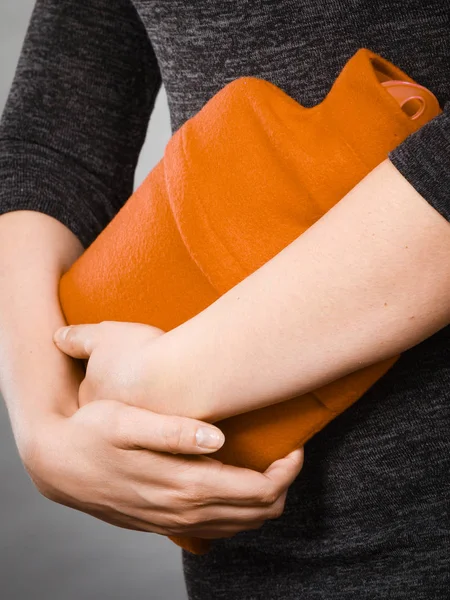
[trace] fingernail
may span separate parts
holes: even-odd
[[[71,326],[67,326],[69,327],[65,327],[61,328],[55,332],[54,336],[54,340],[57,341],[64,341],[68,333],[71,328]]]
[[[197,430],[196,435],[196,440],[199,447],[211,449],[219,449],[223,444],[225,439],[222,433],[215,429],[204,427],[202,427]]]

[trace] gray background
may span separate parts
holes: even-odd
[[[29,479],[18,457],[3,402],[0,398],[0,600],[26,600],[31,597],[48,600],[113,600],[125,598],[132,600],[185,600],[186,596],[181,566],[181,550],[162,536],[127,531],[105,524],[86,515],[53,503],[40,496]],[[34,0],[0,0],[0,113],[3,108],[16,65]],[[157,101],[136,175],[136,183],[140,182],[159,159],[170,136],[170,125],[166,97],[163,89]]]

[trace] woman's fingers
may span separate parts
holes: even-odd
[[[40,492],[51,500],[87,513],[116,526],[165,535],[202,536],[212,538],[229,537],[241,531],[258,528],[268,519],[277,518],[283,512],[286,489],[279,489],[293,479],[293,464],[285,460],[286,473],[282,473],[282,466],[272,466],[266,474],[226,465],[198,452],[196,456],[171,456],[168,451],[178,451],[195,454],[197,446],[195,436],[197,428],[206,424],[195,420],[161,415],[108,400],[97,400],[81,408],[69,417],[53,417],[42,420],[36,428],[32,451],[27,462],[27,470]],[[173,429],[174,421],[179,421],[182,427]]]
[[[82,359],[88,359],[96,347],[102,342],[118,339],[123,333],[128,334],[130,330],[135,330],[137,335],[142,336],[143,339],[151,339],[159,336],[164,333],[161,329],[140,323],[134,323],[110,321],[101,321],[103,322],[92,324],[87,324],[71,325],[60,328],[54,332],[53,340],[60,349],[71,357]]]
[[[194,537],[206,539],[210,539],[229,538],[243,531],[254,530],[260,529],[264,525],[264,521],[256,521],[254,522],[248,523],[244,526],[240,525],[235,525],[231,522],[224,523],[216,526],[206,527],[200,528],[189,533],[189,537]],[[173,535],[182,535],[184,534],[176,533]]]
[[[144,449],[175,454],[205,454],[214,452],[222,446],[225,440],[223,433],[217,427],[195,419],[161,414],[120,403],[115,403],[115,424],[113,428],[114,441],[116,445],[125,449]]]
[[[191,482],[196,495],[209,498],[211,504],[222,502],[237,506],[258,506],[267,507],[272,506],[292,483],[300,472],[303,465],[303,447],[292,452],[288,455],[272,463],[263,474],[249,469],[236,467],[222,464],[213,460],[203,466],[208,470],[207,475],[202,477],[201,482],[195,486],[195,482]]]
[[[278,489],[283,489],[290,486],[297,477],[303,466],[304,456],[304,452],[303,448],[298,448],[285,457],[273,462],[266,470],[263,475],[269,479]]]
[[[303,461],[303,451],[299,450],[273,463],[264,473],[223,464],[208,456],[184,457],[180,454],[201,454],[215,451],[198,445],[198,429],[205,427],[211,429],[222,445],[224,435],[215,427],[194,419],[165,415],[113,401],[99,400],[79,409],[74,418],[97,427],[115,448],[131,451],[120,455],[127,461],[119,469],[126,478],[129,498],[125,504],[123,498],[116,506],[114,515],[102,509],[99,518],[121,526],[166,535],[182,535],[215,538],[231,536],[241,531],[259,528],[266,520],[278,518],[283,512],[287,489],[300,471]],[[167,453],[180,453],[169,462]],[[137,452],[132,450],[149,450],[157,453]],[[126,464],[133,468],[127,473],[128,467],[122,471]]]

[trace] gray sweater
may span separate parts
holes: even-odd
[[[364,46],[386,57],[435,94],[445,111],[399,145],[389,156],[397,168],[438,212],[450,221],[450,26],[447,0],[38,0],[0,127],[0,213],[26,208],[50,214],[71,229],[86,248],[110,221],[132,192],[135,167],[161,81],[166,87],[173,132],[198,111],[222,86],[240,76],[250,75],[269,80],[308,108],[322,101],[348,58]],[[448,496],[450,481],[450,326],[402,354],[396,364],[356,403],[311,440],[305,448],[305,467],[289,489],[283,516],[266,522],[261,529],[242,532],[234,537],[215,540],[212,552],[201,557],[182,552],[189,600],[378,600],[435,600],[447,598],[450,587],[450,525]],[[153,598],[150,580],[147,598]]]
[[[253,75],[271,81],[305,106],[312,106],[323,99],[345,62],[360,47],[366,47],[386,57],[434,92],[445,112],[394,149],[389,158],[411,183],[445,218],[450,219],[450,34],[449,11],[444,0],[369,0],[256,0],[173,0],[169,2],[154,0],[37,0],[11,92],[0,124],[0,213],[24,208],[49,213],[74,231],[86,248],[114,216],[132,192],[134,171],[156,96],[163,80],[167,93],[173,132],[178,128],[228,82],[242,75]]]

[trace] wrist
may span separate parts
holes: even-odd
[[[143,407],[161,413],[199,419],[203,421],[207,411],[206,403],[197,384],[198,379],[192,366],[192,357],[189,351],[185,346],[184,326],[182,325],[166,333],[155,339],[151,340],[146,348],[146,362],[148,366],[148,377],[143,398]]]

